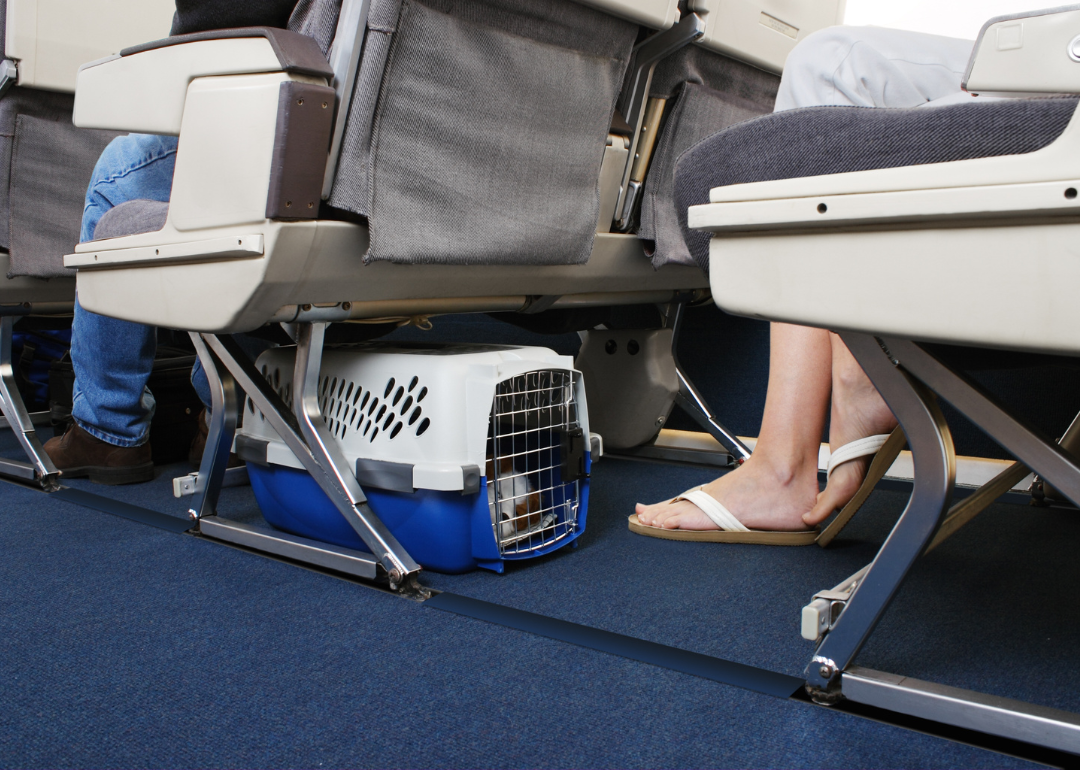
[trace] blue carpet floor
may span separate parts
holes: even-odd
[[[0,485],[0,765],[7,767],[334,767],[1024,767],[1018,760],[811,706],[776,699],[430,609],[383,593],[186,535],[167,533],[8,485]],[[798,610],[815,590],[831,585],[868,561],[904,502],[903,494],[879,492],[833,550],[673,544],[634,536],[625,529],[625,515],[634,499],[655,499],[701,479],[704,471],[610,460],[595,466],[593,506],[581,547],[515,567],[506,574],[426,575],[432,587],[797,675],[812,651],[797,633]],[[1069,663],[1078,636],[1069,586],[1075,582],[1076,523],[1059,513],[998,505],[921,565],[859,660],[864,665],[1077,710],[1078,673]],[[177,515],[185,505],[168,494],[174,467],[146,486],[92,490]],[[225,490],[221,509],[253,521],[257,514],[249,488]]]
[[[781,700],[424,607],[384,593],[187,535],[168,533],[6,484],[0,488],[0,767],[1027,767],[1019,760],[796,702]],[[905,494],[879,491],[830,550],[686,544],[644,538],[627,532],[626,519],[635,501],[655,501],[710,478],[706,470],[605,459],[595,466],[589,523],[579,547],[513,567],[505,574],[425,575],[424,583],[438,589],[798,676],[813,650],[798,634],[799,611],[815,591],[831,586],[870,561],[904,504]],[[1066,513],[998,504],[917,566],[857,661],[864,666],[1080,712],[1080,619],[1072,588],[1079,580],[1080,521]],[[681,351],[684,365],[735,432],[756,436],[767,363],[767,327],[706,308],[691,312]],[[442,338],[548,345],[566,354],[577,348],[573,335],[536,336],[480,319],[439,319]],[[184,518],[188,501],[172,499],[170,479],[191,469],[163,467],[154,483],[107,489],[74,480],[69,485]],[[262,523],[249,487],[223,490],[219,510],[233,519]],[[10,434],[0,431],[0,456],[19,456]],[[1061,396],[1025,389],[1043,402],[1065,404]],[[406,328],[397,337],[427,339],[430,334]],[[981,451],[960,435],[961,453]],[[1046,416],[1049,431],[1061,415]]]

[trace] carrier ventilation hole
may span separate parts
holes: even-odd
[[[373,442],[380,432],[389,434],[388,438],[395,438],[407,424],[411,427],[422,419],[422,410],[418,403],[428,394],[428,388],[419,386],[419,376],[412,377],[408,387],[398,386],[395,378],[389,378],[384,393],[383,400],[353,381],[328,375],[320,380],[320,406],[326,426],[332,436],[343,439],[351,431],[357,431]],[[279,394],[291,408],[291,383],[286,383],[284,387],[277,388]],[[263,367],[263,373],[269,382],[280,381],[280,371]],[[424,419],[417,428],[416,436],[421,436],[430,426],[430,420]],[[248,409],[265,420],[249,398]],[[415,397],[408,394],[420,387]]]

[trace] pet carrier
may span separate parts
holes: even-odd
[[[418,564],[439,572],[460,572],[482,567],[502,572],[505,561],[532,558],[574,542],[585,529],[591,456],[584,386],[570,358],[541,347],[397,345],[370,343],[326,348],[317,391],[326,427],[355,471],[374,511]],[[297,535],[367,551],[362,541],[249,399],[236,440],[236,452],[247,461],[252,487],[265,519],[273,526]],[[277,348],[262,353],[255,365],[290,407],[295,349]]]

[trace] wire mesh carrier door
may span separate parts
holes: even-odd
[[[571,370],[545,369],[517,375],[498,383],[492,405],[485,473],[494,534],[501,556],[526,555],[566,538],[576,531],[581,500],[581,481],[585,476],[584,431],[580,422],[577,398],[579,374]]]

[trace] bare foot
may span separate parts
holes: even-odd
[[[740,467],[704,486],[703,490],[725,506],[749,529],[777,531],[797,531],[809,529],[803,518],[813,507],[818,490],[816,456],[782,468],[765,455],[755,453]],[[665,529],[716,530],[718,526],[696,506],[687,500],[676,503],[665,502],[652,505],[637,504],[636,513],[641,524]]]
[[[850,365],[835,366],[838,355],[834,352],[834,369],[830,431],[830,448],[834,451],[849,442],[874,435],[890,433],[897,425],[897,420],[870,381],[844,347],[843,351],[850,359]],[[873,456],[866,456],[842,464],[834,468],[825,490],[820,493],[813,508],[803,519],[808,526],[815,526],[850,501],[861,485]]]

